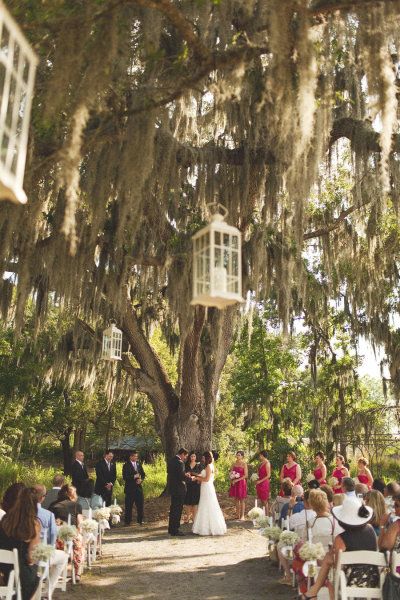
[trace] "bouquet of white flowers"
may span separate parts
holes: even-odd
[[[271,522],[271,521],[270,517],[263,515],[255,519],[256,521],[256,525],[261,528],[269,527]]]
[[[313,473],[311,472],[309,472],[306,477],[306,482],[308,483],[315,480],[315,477]]]
[[[78,532],[76,527],[72,525],[65,524],[59,527],[57,537],[62,541],[67,542],[71,541],[76,537]]]
[[[256,482],[259,478],[257,473],[253,473],[250,478],[250,479],[252,482]]]
[[[293,546],[299,541],[299,537],[297,533],[295,532],[286,530],[282,532],[279,539],[278,548],[282,549],[284,547],[289,546]]]
[[[111,515],[111,512],[109,507],[103,507],[94,511],[93,516],[93,518],[97,521],[109,520]]]
[[[231,471],[229,475],[230,479],[233,480],[240,478],[240,474],[239,473],[235,471]]]
[[[98,531],[98,525],[99,527],[98,521],[97,521],[93,519],[85,519],[82,523],[81,528],[84,534],[96,534]]]
[[[328,481],[329,487],[330,485],[333,489],[334,488],[338,487],[339,483],[339,480],[335,477],[330,477]]]
[[[116,504],[113,505],[109,507],[109,508],[111,516],[116,515],[121,516],[122,512],[122,507]]]
[[[47,562],[53,556],[55,552],[55,548],[53,546],[42,543],[40,543],[36,546],[35,546],[31,553],[32,560],[37,563],[42,562]]]
[[[258,519],[260,517],[264,516],[264,512],[262,508],[257,507],[253,507],[248,513],[248,515],[249,519],[254,520]]]
[[[282,531],[280,527],[274,526],[270,527],[266,527],[263,532],[263,536],[267,538],[272,541],[277,542],[279,539],[281,535]]]
[[[320,543],[314,543],[307,541],[301,546],[299,552],[300,558],[305,561],[311,561],[322,560],[326,553],[322,544]]]

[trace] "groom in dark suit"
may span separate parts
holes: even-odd
[[[168,490],[171,497],[171,501],[169,517],[168,533],[172,536],[182,536],[185,534],[179,531],[181,517],[186,491],[186,482],[187,476],[185,473],[185,462],[188,456],[188,452],[185,448],[181,448],[178,452],[178,454],[169,460],[167,468],[168,480],[167,478]]]
[[[142,486],[141,484],[145,477],[145,472],[139,460],[139,454],[135,451],[131,451],[128,461],[123,465],[122,476],[125,482],[125,486],[124,490],[125,494],[125,525],[130,525],[132,518],[132,507],[135,502],[137,513],[137,524],[143,524],[143,511],[144,499]]]
[[[109,450],[104,453],[104,458],[97,463],[95,467],[96,473],[95,493],[100,495],[106,503],[106,507],[111,505],[113,489],[114,484],[116,480],[116,466],[112,461],[114,454]]]

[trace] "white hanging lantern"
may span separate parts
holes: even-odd
[[[0,0],[0,199],[6,199],[21,203],[25,203],[27,199],[23,187],[23,182],[27,148],[31,107],[35,74],[38,60],[31,47],[13,18]]]
[[[106,360],[121,360],[122,354],[122,331],[115,326],[115,324],[110,324],[112,325],[103,332],[102,347],[102,358]]]
[[[193,298],[190,304],[214,307],[221,309],[233,304],[244,302],[242,295],[241,268],[241,234],[239,230],[225,222],[228,211],[222,205],[214,203],[208,206],[216,206],[218,210],[222,210],[224,214],[217,212],[212,214],[210,223],[195,234],[192,239],[193,243]]]

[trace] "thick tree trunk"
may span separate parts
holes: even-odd
[[[63,436],[60,440],[61,445],[63,454],[63,470],[65,475],[69,475],[71,470],[72,456],[72,452],[70,440],[71,433],[71,429],[68,429],[63,432]]]
[[[190,311],[190,318],[180,323],[181,341],[179,363],[179,379],[176,389],[172,386],[160,361],[143,333],[134,310],[129,306],[124,321],[124,330],[128,338],[132,352],[141,368],[134,367],[128,357],[124,356],[122,365],[134,380],[139,390],[147,394],[153,406],[157,428],[161,437],[166,456],[171,457],[181,446],[198,452],[212,449],[213,424],[220,376],[232,342],[237,312],[235,308],[223,310],[209,309],[208,313],[203,307],[197,307]]]

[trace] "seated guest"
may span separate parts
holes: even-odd
[[[46,509],[42,508],[41,504],[46,495],[46,490],[45,486],[38,484],[33,487],[32,490],[34,498],[37,503],[37,516],[41,524],[41,538],[42,542],[52,546],[56,546],[57,530],[54,514]],[[68,560],[68,555],[62,550],[55,549],[54,553],[50,560],[49,575],[49,582],[51,594],[53,592]]]
[[[330,507],[334,506],[333,505],[333,503],[334,493],[332,487],[327,484],[324,484],[320,486],[320,490],[324,492],[326,494]]]
[[[342,480],[342,485],[343,493],[347,496],[352,497],[356,497],[355,487],[355,483],[353,479],[349,477],[344,477]]]
[[[365,504],[373,509],[374,515],[371,524],[374,529],[377,536],[379,536],[381,530],[387,523],[389,519],[389,514],[385,504],[384,498],[382,493],[376,490],[371,489],[367,492],[365,496]]]
[[[379,491],[383,494],[384,494],[385,484],[382,479],[374,479],[372,486],[372,489]]]
[[[59,492],[57,501],[52,503],[49,508],[54,514],[57,520],[67,523],[69,515],[71,518],[71,525],[78,527],[78,533],[73,542],[73,559],[76,581],[80,580],[79,572],[81,563],[83,558],[83,550],[82,537],[79,531],[80,526],[83,519],[82,514],[82,507],[77,501],[76,487],[68,484],[64,484]],[[57,539],[57,548],[63,550],[64,548],[64,543]]]
[[[76,490],[74,486],[66,484],[59,491],[57,500],[50,505],[50,511],[54,513],[56,519],[67,523],[69,515],[71,516],[71,524],[80,527],[82,520],[82,508],[80,504],[78,504]]]
[[[56,474],[53,478],[53,487],[47,491],[45,499],[42,503],[42,507],[45,509],[49,509],[50,504],[51,504],[57,500],[59,492],[61,488],[65,483],[65,479],[64,475],[60,474]]]
[[[363,483],[356,483],[355,486],[355,492],[357,497],[361,499],[362,498],[364,498],[367,493],[369,489],[367,485]]]
[[[7,550],[11,550],[17,548],[19,556],[20,574],[20,579],[22,595],[22,600],[30,600],[37,589],[39,583],[39,579],[37,573],[37,565],[32,562],[31,555],[33,548],[40,542],[40,524],[36,516],[37,512],[36,503],[30,489],[24,487],[20,488],[14,503],[7,511],[0,524],[0,549]],[[12,569],[12,565],[0,563],[0,571],[3,575],[6,581]]]
[[[305,594],[300,597],[304,600],[316,598],[319,591],[325,584],[329,572],[334,563],[334,556],[338,557],[338,551],[377,550],[377,541],[375,533],[372,527],[369,523],[373,516],[372,508],[365,506],[357,497],[346,496],[342,506],[334,507],[332,513],[344,531],[335,537],[332,551],[328,552],[322,562],[316,581]],[[344,570],[348,586],[363,587],[379,587],[379,570],[374,566],[360,564],[346,566]],[[333,588],[328,584],[330,596],[333,599]]]
[[[318,480],[314,479],[314,480],[309,481],[307,485],[308,485],[308,489],[318,489],[320,486],[320,482],[319,484]]]
[[[315,519],[316,515],[315,511],[310,507],[309,501],[309,497],[311,490],[306,490],[304,493],[304,510],[300,512],[294,514],[290,516],[289,521],[289,528],[297,532],[300,538],[304,540],[307,538],[307,527],[311,525]]]
[[[332,507],[334,507],[341,506],[343,503],[346,497],[347,496],[343,493],[337,493],[339,494],[334,494],[332,502]]]
[[[309,496],[309,501],[310,507],[315,511],[316,516],[311,526],[312,538],[313,542],[316,543],[320,542],[324,547],[325,551],[328,551],[329,544],[333,544],[334,538],[342,531],[331,514],[328,499],[325,493],[321,490],[311,490]]]
[[[303,497],[304,491],[301,485],[297,484],[292,488],[290,501],[282,506],[280,516],[281,514],[281,520],[285,520],[289,515],[298,513],[305,509],[304,508]]]
[[[81,506],[83,510],[93,509],[94,510],[103,507],[103,500],[101,496],[94,493],[94,482],[92,479],[88,479],[81,482],[77,491],[78,495],[78,502]]]
[[[387,529],[381,527],[378,541],[379,549],[383,551],[386,550],[400,552],[400,494],[393,497],[393,502],[394,514],[397,519],[389,525]]]
[[[14,505],[19,494],[20,490],[26,488],[25,484],[21,482],[15,482],[8,487],[4,493],[1,504],[4,513],[7,513],[10,509]]]
[[[273,505],[272,510],[272,514],[279,513],[279,519],[281,514],[282,509],[285,504],[289,503],[291,497],[291,493],[293,485],[292,481],[288,479],[284,479],[282,483],[281,490],[282,496],[278,495]]]
[[[398,495],[400,494],[400,486],[397,482],[393,482],[386,485],[385,486],[383,494],[385,498],[385,503],[390,512],[393,513],[394,511],[394,502],[393,498]]]

